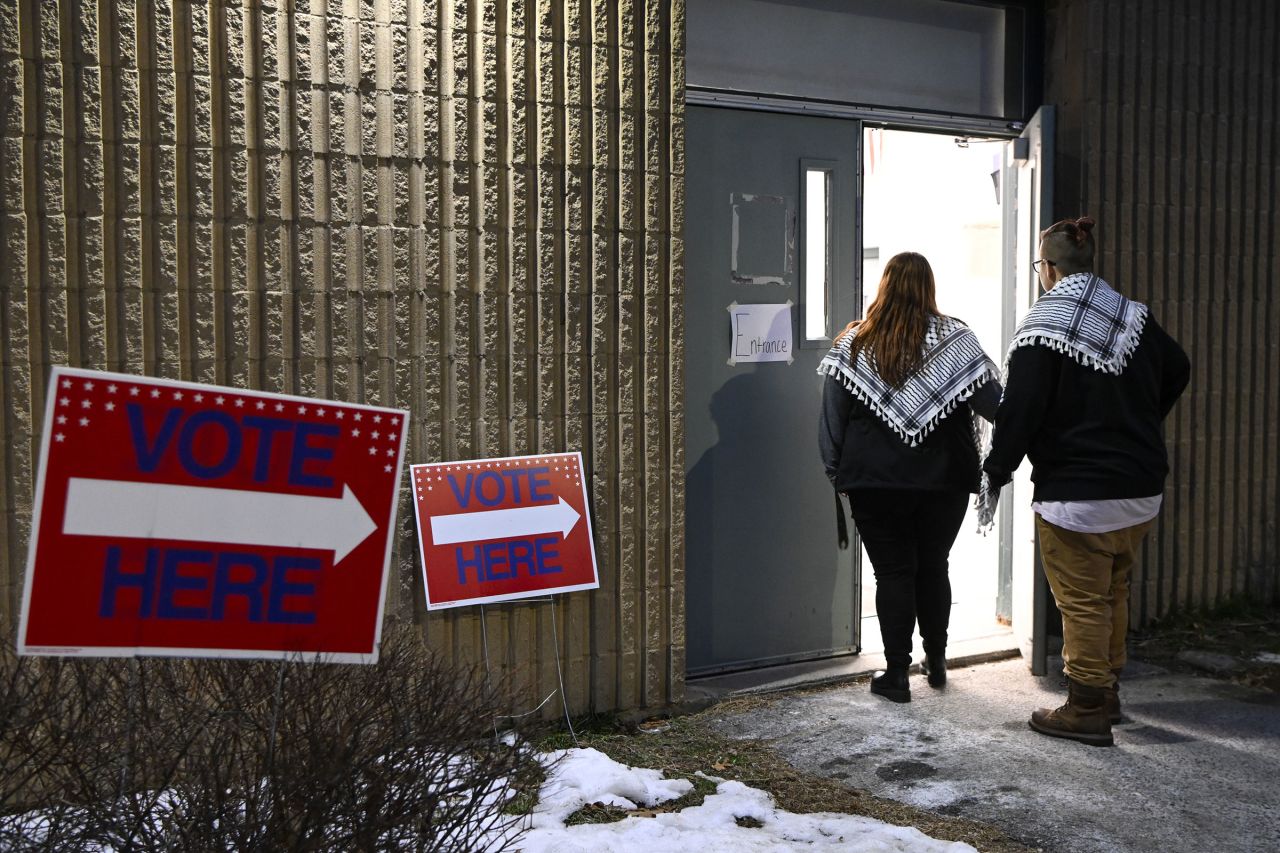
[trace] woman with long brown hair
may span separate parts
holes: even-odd
[[[924,668],[931,686],[942,687],[946,680],[945,658],[951,602],[948,556],[966,512],[970,494],[979,490],[979,449],[985,432],[977,416],[992,420],[1002,394],[997,369],[966,324],[938,312],[933,271],[923,255],[907,251],[888,260],[876,296],[862,320],[848,324],[818,368],[826,377],[819,443],[827,474],[837,491],[848,496],[854,521],[871,561],[877,583],[876,602],[888,667],[871,680],[871,691],[896,702],[910,702],[908,672],[911,664],[912,634],[918,619],[925,652]]]

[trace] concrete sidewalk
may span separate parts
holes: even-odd
[[[1037,735],[1026,726],[1030,711],[1039,706],[1057,707],[1066,698],[1059,677],[1033,678],[1020,659],[953,670],[947,689],[934,692],[920,675],[912,676],[912,703],[900,706],[870,694],[865,682],[806,695],[790,695],[747,712],[708,717],[725,735],[769,741],[799,769],[834,778],[874,794],[943,813],[993,823],[1030,846],[1065,853],[1104,851],[1212,851],[1216,853],[1280,851],[1280,696],[1138,663],[1127,670],[1121,693],[1127,722],[1115,728],[1116,748],[1096,748]]]

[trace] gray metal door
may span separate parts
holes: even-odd
[[[817,454],[816,437],[822,382],[815,369],[830,345],[830,335],[853,318],[857,299],[857,204],[860,125],[857,121],[692,106],[687,113],[686,226],[686,410],[687,668],[694,675],[857,651],[856,539],[848,551],[837,548],[834,497]],[[734,318],[755,305],[776,305],[791,317],[789,361],[738,361],[753,354]]]

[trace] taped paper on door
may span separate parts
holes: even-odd
[[[731,303],[727,308],[731,319],[731,354],[727,363],[733,367],[740,363],[757,362],[793,362],[792,303],[789,299],[784,303],[746,304]]]

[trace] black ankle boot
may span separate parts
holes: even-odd
[[[941,688],[946,685],[947,673],[945,653],[937,655],[926,655],[925,659],[921,664],[921,672],[927,676],[929,685],[935,688]]]
[[[870,689],[873,694],[880,695],[892,701],[900,703],[911,702],[908,673],[908,668],[891,666],[886,670],[876,672],[870,682]]]

